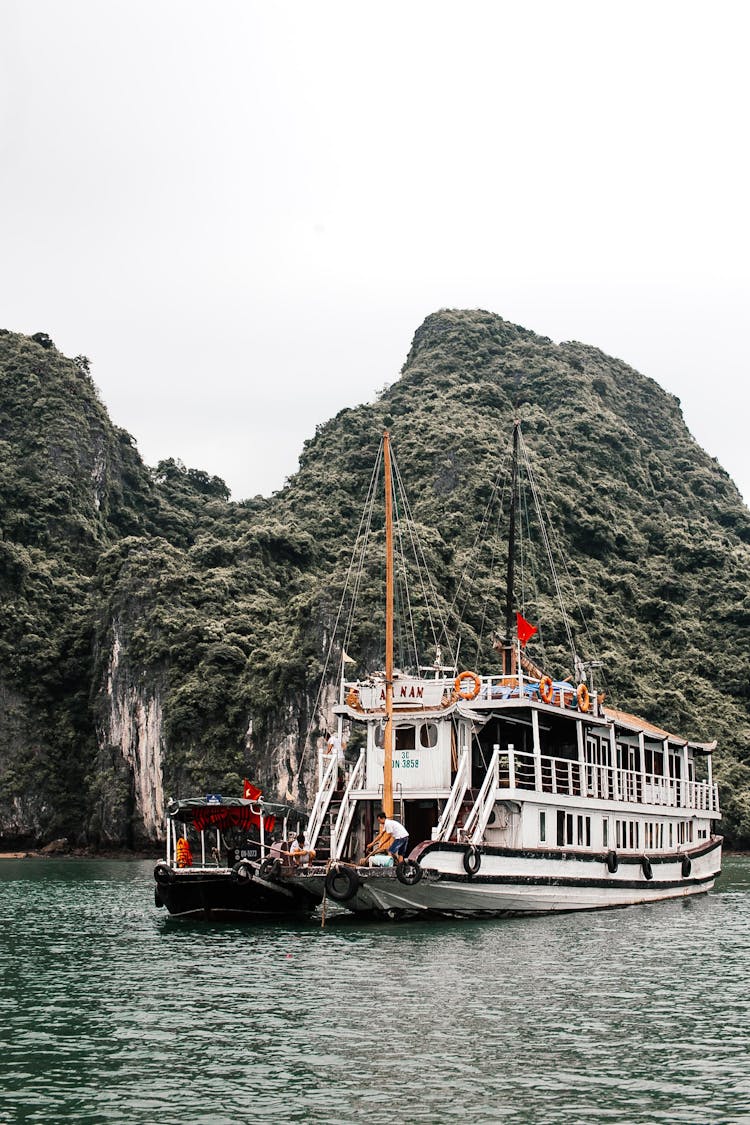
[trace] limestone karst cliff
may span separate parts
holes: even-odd
[[[299,472],[273,498],[231,503],[223,481],[169,460],[147,469],[129,435],[113,426],[97,395],[85,358],[65,359],[46,336],[0,335],[0,845],[39,843],[58,835],[96,846],[140,846],[158,838],[166,797],[235,786],[243,774],[257,779],[268,792],[306,802],[315,755],[306,742],[326,645],[382,428],[388,424],[437,587],[448,601],[482,515],[516,409],[522,412],[526,442],[589,619],[589,640],[607,667],[607,690],[618,703],[693,737],[720,739],[717,766],[730,841],[750,843],[750,516],[730,478],[688,434],[676,400],[625,364],[581,343],[556,344],[488,313],[444,311],[429,317],[416,333],[400,378],[375,403],[342,412],[317,430],[301,451]],[[366,575],[354,636],[360,658],[377,662],[380,617],[378,575]],[[543,588],[537,609],[546,620],[551,659],[561,654],[554,610]],[[479,613],[470,609],[462,625],[465,652],[479,643]],[[488,611],[502,617],[502,590]]]

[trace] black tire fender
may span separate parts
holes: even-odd
[[[232,869],[231,876],[233,882],[245,884],[251,881],[253,874],[253,870],[249,863],[245,860],[241,860],[236,863]]]
[[[356,870],[349,866],[340,865],[332,867],[326,875],[325,888],[327,895],[338,902],[346,902],[355,895],[360,885],[360,880]]]
[[[417,884],[421,879],[423,875],[423,868],[415,861],[407,859],[401,863],[397,864],[396,873],[398,881],[407,886],[412,886]]]
[[[163,885],[167,885],[173,881],[174,875],[172,868],[164,861],[160,861],[154,868],[154,877],[156,882]]]
[[[277,877],[281,871],[281,861],[275,857],[267,856],[261,863],[258,872],[259,877],[267,880],[271,880]]]
[[[692,868],[691,858],[686,855],[682,857],[681,870],[682,876],[686,878],[690,876]]]
[[[646,880],[651,880],[653,877],[652,865],[648,857],[644,856],[641,864],[643,873]]]
[[[154,888],[154,901],[155,907],[160,908],[164,906],[164,904],[160,894],[158,886]]]
[[[471,846],[464,852],[463,859],[464,870],[470,878],[477,874],[481,866],[482,858],[480,851],[476,847]]]
[[[613,874],[617,872],[619,865],[619,860],[617,854],[613,849],[607,853],[606,862],[607,869],[610,874]]]

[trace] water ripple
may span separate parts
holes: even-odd
[[[151,864],[99,861],[0,861],[0,1122],[45,1123],[227,1123],[269,1117],[296,1122],[345,1123],[383,1117],[428,1123],[470,1120],[475,1123],[674,1122],[749,1125],[750,1111],[748,964],[750,960],[750,860],[732,856],[715,894],[693,900],[611,912],[489,922],[364,924],[339,913],[322,930],[318,921],[255,927],[178,922],[152,908]]]

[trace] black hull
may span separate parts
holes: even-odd
[[[187,870],[172,871],[166,876],[163,867],[156,866],[155,904],[166,908],[170,915],[191,918],[254,920],[260,921],[286,917],[304,917],[314,910],[316,903],[309,895],[295,888],[275,886],[271,883],[254,879],[237,880],[230,871],[211,872]]]

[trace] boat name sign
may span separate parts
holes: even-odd
[[[439,706],[443,697],[445,686],[441,681],[412,678],[395,680],[393,687],[393,699],[394,707],[416,707],[435,708]],[[363,684],[359,686],[359,696],[362,707],[367,710],[377,710],[385,707],[385,683]]]

